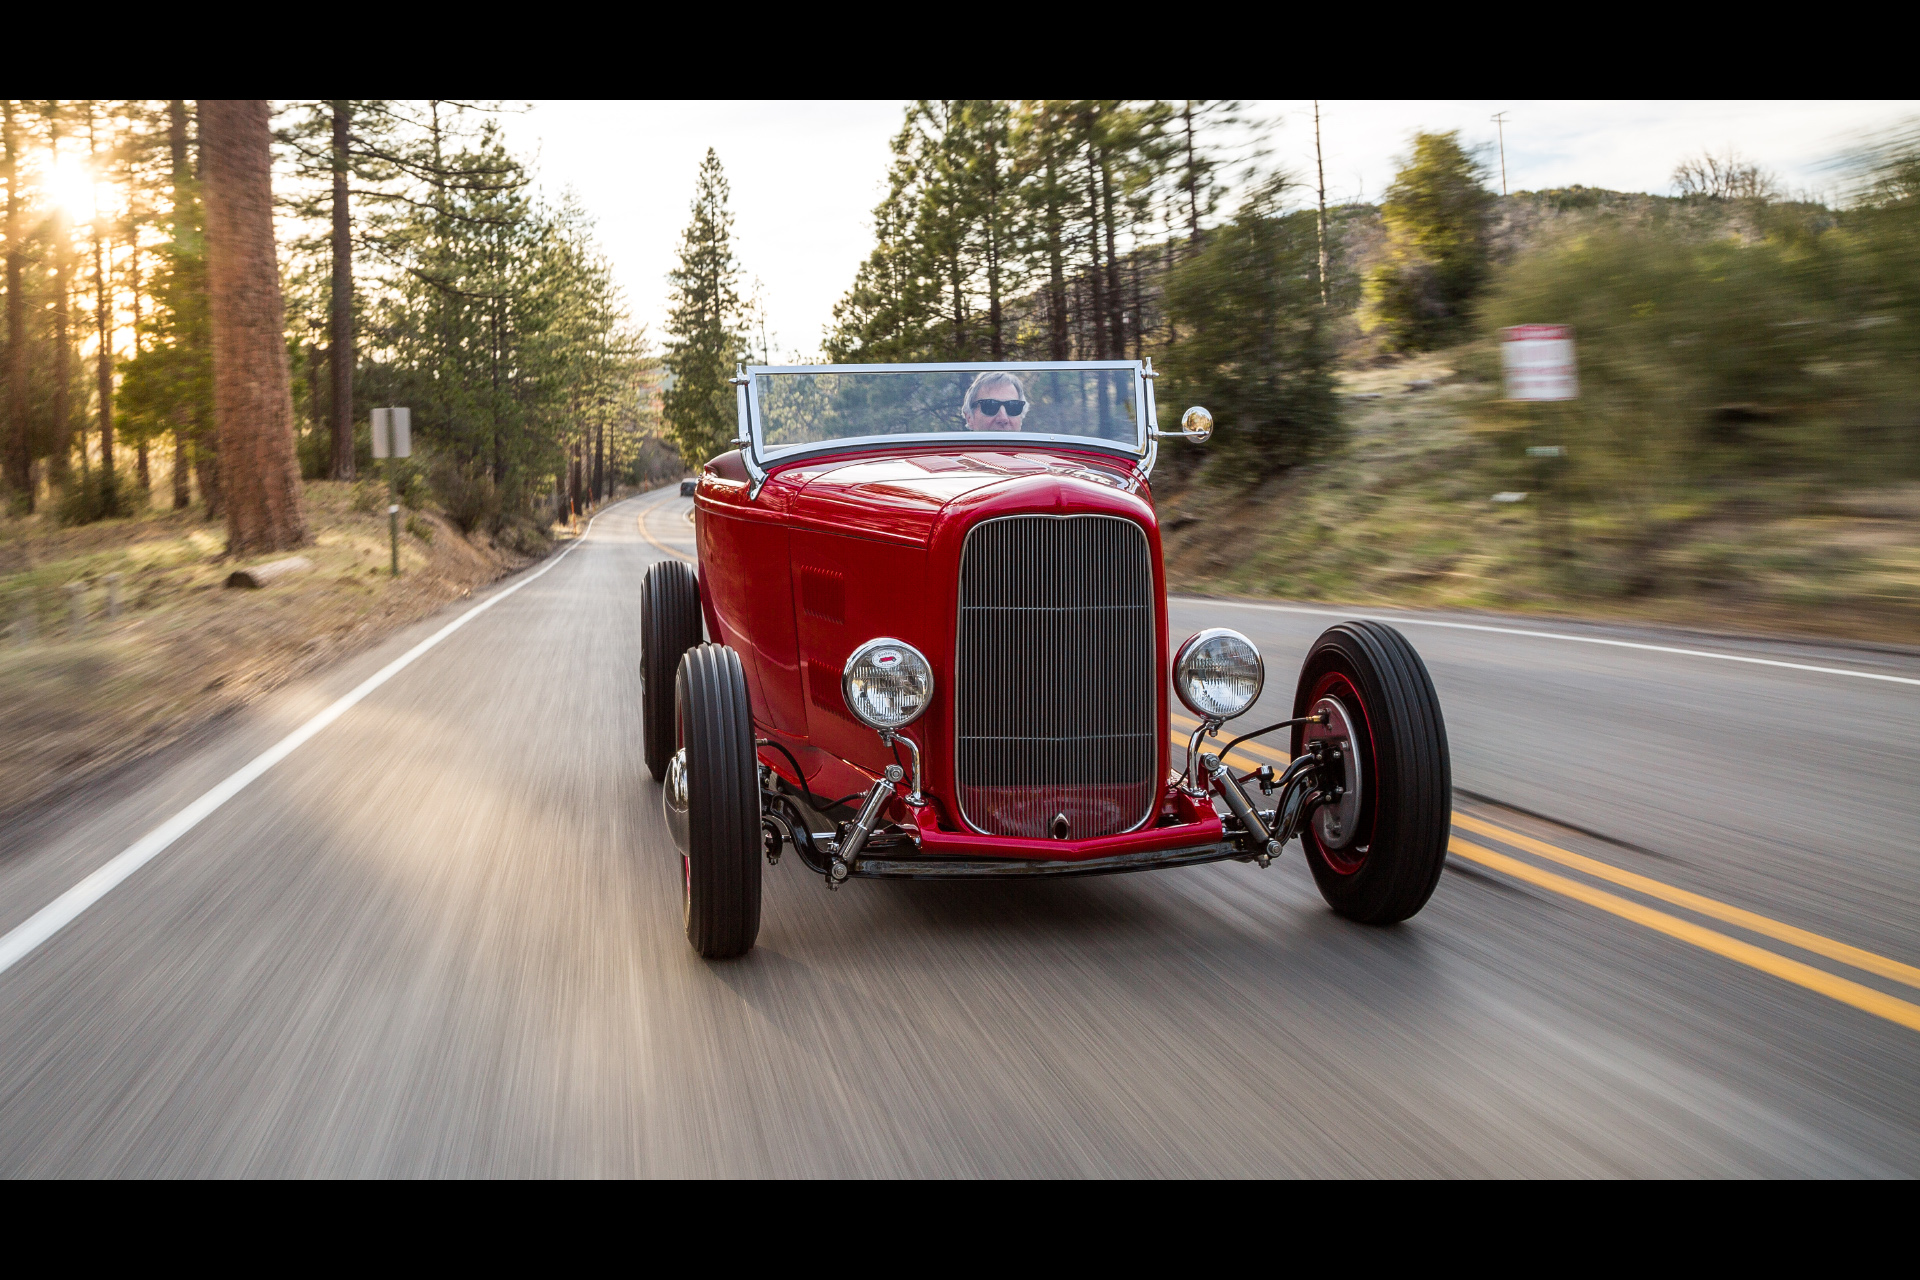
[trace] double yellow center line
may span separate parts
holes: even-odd
[[[1548,891],[1598,909],[1920,1032],[1920,1005],[1554,872],[1454,835],[1448,848],[1454,855]],[[1452,816],[1453,826],[1589,876],[1886,980],[1920,989],[1920,967],[1915,967],[1556,846],[1457,810]],[[1259,743],[1244,743],[1233,752],[1227,763],[1245,772],[1264,762],[1283,764],[1291,759],[1286,753]],[[1173,721],[1190,735],[1198,722],[1176,714]],[[1175,733],[1172,745],[1185,749],[1189,738]]]

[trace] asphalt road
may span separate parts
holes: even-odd
[[[1405,926],[1369,930],[1330,915],[1294,847],[1268,872],[1237,864],[1074,882],[1002,885],[856,883],[832,895],[791,856],[768,874],[761,945],[741,962],[702,963],[682,939],[675,861],[637,735],[637,590],[650,561],[690,547],[684,500],[663,493],[610,508],[576,549],[429,648],[268,769],[259,756],[470,608],[469,601],[171,754],[0,832],[0,984],[0,1174],[37,1175],[1908,1175],[1920,1172],[1920,885],[1920,682],[1914,656],[1604,628],[1410,615],[1402,622],[1433,670],[1450,726],[1458,787],[1456,856],[1426,911]],[[1331,616],[1180,599],[1173,630],[1232,624],[1262,644],[1271,678],[1261,710],[1284,716],[1300,656]],[[257,774],[164,848],[141,839],[252,762]],[[78,885],[88,905],[34,946],[20,929]]]

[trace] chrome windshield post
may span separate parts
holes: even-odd
[[[753,440],[750,406],[750,389],[752,380],[746,373],[744,366],[738,366],[735,375],[730,381],[736,390],[737,436],[731,443],[739,449],[751,482],[748,494],[749,501],[754,500],[768,479],[768,474],[758,461]]]

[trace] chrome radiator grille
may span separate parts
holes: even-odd
[[[1151,558],[1143,529],[1129,520],[1105,516],[1019,517],[986,520],[969,533],[962,556],[954,686],[959,804],[967,823],[985,834],[1037,838],[1053,836],[1056,817],[1066,816],[1069,838],[1082,839],[1130,831],[1149,819],[1156,801],[1157,732],[1154,591]]]

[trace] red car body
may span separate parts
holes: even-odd
[[[1001,440],[979,448],[951,440],[933,444],[860,447],[769,465],[759,491],[738,450],[707,463],[695,494],[700,596],[708,637],[737,651],[746,674],[756,736],[785,745],[808,775],[800,780],[780,751],[760,746],[759,760],[791,783],[805,783],[817,796],[839,797],[867,791],[896,756],[873,730],[854,720],[841,695],[842,670],[854,647],[876,636],[894,637],[919,649],[934,666],[937,692],[927,713],[901,734],[919,744],[924,762],[924,806],[909,806],[902,790],[887,814],[917,837],[921,854],[1072,861],[1218,845],[1225,835],[1212,805],[1177,786],[1169,762],[1169,643],[1161,543],[1150,492],[1135,465],[1111,451],[1048,444],[1028,450]],[[1138,525],[1147,542],[1153,573],[1158,800],[1149,819],[1135,830],[1087,839],[1032,839],[985,833],[969,823],[956,799],[954,679],[961,556],[970,530],[997,516],[1110,516]]]

